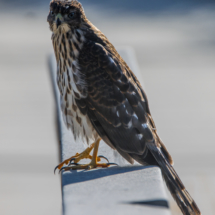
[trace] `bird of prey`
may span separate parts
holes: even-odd
[[[161,168],[163,176],[168,188],[184,215],[200,215],[201,213],[196,204],[185,188],[179,177],[173,167],[173,160],[167,149],[159,137],[157,131],[156,127],[150,112],[147,97],[138,80],[126,63],[117,52],[115,48],[101,31],[97,28],[87,19],[82,6],[77,0],[52,0],[50,4],[50,11],[47,19],[52,33],[52,40],[57,63],[57,83],[59,88],[61,99],[61,106],[64,120],[68,128],[72,130],[75,138],[81,138],[89,144],[89,147],[83,152],[74,156],[58,165],[57,168],[61,169],[66,164],[65,170],[90,169],[100,167],[108,167],[111,163],[99,163],[100,159],[97,155],[98,151],[99,143],[101,139],[112,148],[117,151],[129,162],[133,164],[134,160],[143,165],[155,165]],[[78,164],[79,161],[86,158],[92,159],[89,164]],[[92,157],[89,153],[94,149]]]

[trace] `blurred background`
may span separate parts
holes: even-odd
[[[209,0],[132,0],[110,0],[106,1],[96,0],[82,0],[87,17],[106,35],[115,46],[130,46],[134,48],[141,71],[145,89],[149,99],[151,111],[161,137],[175,160],[175,167],[186,186],[204,214],[210,215],[215,214],[215,112],[215,0]],[[52,52],[51,36],[46,19],[49,9],[49,0],[0,0],[0,90],[0,214],[5,215],[45,215],[49,214],[56,215],[61,214],[61,199],[60,176],[53,176],[53,169],[59,163],[58,152],[58,146],[55,127],[55,117],[54,101],[47,64],[48,55]],[[170,197],[172,215],[179,215],[180,211]]]

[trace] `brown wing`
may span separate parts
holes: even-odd
[[[108,52],[102,45],[88,40],[81,54],[79,61],[81,67],[81,71],[85,74],[85,79],[88,86],[88,96],[84,101],[87,113],[93,125],[103,139],[104,136],[108,142],[115,148],[128,160],[132,161],[132,158],[143,164],[158,165],[161,169],[168,187],[179,206],[184,214],[201,214],[196,204],[187,191],[171,164],[173,160],[158,136],[156,130],[152,117],[151,117],[146,96],[139,83],[136,78],[124,62],[114,50]]]
[[[154,140],[153,134],[154,136],[153,126],[151,123],[152,119],[151,119],[146,96],[136,78],[124,62],[117,56],[113,55],[102,46],[89,40],[85,45],[80,55],[79,61],[81,70],[85,75],[86,82],[88,86],[88,97],[84,101],[88,110],[89,118],[96,119],[105,132],[108,138],[114,147],[128,154],[142,155],[148,151],[146,147],[146,141],[150,142]]]

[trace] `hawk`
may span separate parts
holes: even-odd
[[[143,165],[155,165],[161,168],[163,176],[168,188],[184,215],[200,215],[201,213],[196,204],[185,188],[179,177],[173,167],[173,160],[167,149],[157,134],[157,130],[149,109],[147,97],[138,80],[129,67],[103,33],[97,28],[87,19],[82,6],[77,0],[52,0],[50,4],[50,11],[47,19],[52,33],[52,40],[57,63],[57,83],[59,88],[61,99],[61,106],[64,120],[68,128],[72,130],[75,138],[81,138],[89,144],[89,147],[83,152],[74,156],[58,165],[57,168],[60,169],[66,164],[64,170],[85,169],[90,169],[98,167],[107,167],[111,165],[110,163],[99,163],[101,158],[97,156],[99,144],[101,139],[113,149],[118,151],[127,161],[133,164],[134,160]],[[92,159],[90,163],[82,165],[77,163],[81,160],[86,158]],[[89,153],[94,149],[92,157]]]

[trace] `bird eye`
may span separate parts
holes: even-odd
[[[50,15],[53,16],[55,15],[53,11],[50,11]]]
[[[76,12],[73,12],[69,14],[68,17],[72,19],[73,17],[74,19],[75,13]]]

